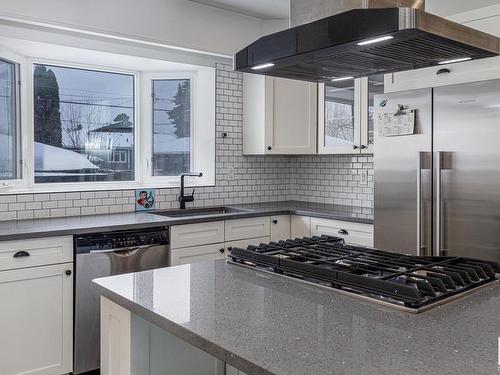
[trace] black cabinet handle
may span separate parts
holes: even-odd
[[[344,235],[349,235],[349,232],[347,231],[348,230],[342,229],[337,233]]]
[[[274,219],[276,220],[273,220],[273,224],[278,224],[278,220]]]
[[[221,252],[219,253],[225,253],[225,249],[223,248],[222,247],[219,251]]]
[[[228,249],[227,250],[231,252],[232,251],[232,247],[228,247]]]
[[[361,149],[363,150],[368,148],[367,147],[366,145],[361,145]]]
[[[267,148],[269,151],[273,149],[272,148],[271,146],[267,146],[269,147]]]
[[[447,74],[451,73],[451,70],[447,68],[443,68],[443,69],[438,70],[436,74],[439,75],[443,74]]]
[[[72,274],[72,271],[70,270],[66,270],[65,273],[68,277],[69,276]]]
[[[359,149],[359,146],[355,145],[353,145],[353,149],[355,150]]]
[[[18,251],[20,252],[16,252],[13,256],[15,258],[28,257],[31,255],[28,252],[24,251]]]

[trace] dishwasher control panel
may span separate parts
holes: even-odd
[[[122,249],[125,248],[152,245],[168,245],[169,243],[168,228],[161,227],[159,228],[149,228],[138,230],[137,229],[126,231],[118,231],[79,235],[74,237],[75,247],[77,254],[83,253],[87,253],[91,251]]]

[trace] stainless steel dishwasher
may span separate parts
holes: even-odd
[[[90,234],[75,236],[74,241],[76,256],[74,334],[74,374],[81,374],[92,371],[98,373],[100,362],[100,303],[99,296],[95,288],[91,283],[93,279],[102,277],[165,267],[169,266],[169,245],[168,228],[162,227],[147,229]]]

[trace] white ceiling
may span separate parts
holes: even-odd
[[[426,0],[426,10],[430,12],[438,15],[445,16],[453,15],[459,13],[500,3],[500,0],[476,0],[472,1],[468,0]]]
[[[287,19],[289,16],[289,0],[189,0],[194,2],[211,6],[239,13],[263,19]]]

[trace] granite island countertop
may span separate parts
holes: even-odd
[[[373,224],[373,209],[334,205],[293,201],[284,201],[280,202],[272,202],[226,206],[245,209],[247,211],[235,212],[205,216],[196,215],[171,218],[166,216],[156,215],[154,211],[148,212],[137,212],[69,217],[0,221],[0,241],[53,236],[59,236],[109,231],[184,224],[261,216],[293,214],[364,223]],[[158,210],[159,212],[178,211],[174,210]]]
[[[110,277],[94,280],[102,295],[174,335],[249,374],[302,375],[306,374],[365,375],[435,375],[492,375],[498,373],[498,347],[500,332],[500,285],[496,283],[465,297],[420,314],[411,314],[340,294],[334,291],[292,279],[228,263],[220,260]]]

